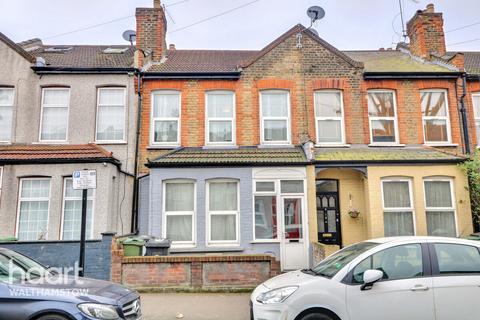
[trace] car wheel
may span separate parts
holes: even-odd
[[[327,315],[320,313],[310,313],[312,314],[308,314],[302,317],[301,320],[333,320],[335,319]]]
[[[45,315],[38,318],[35,319],[37,320],[69,320],[68,318],[61,315],[53,314],[49,315]]]

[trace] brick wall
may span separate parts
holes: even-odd
[[[247,288],[253,288],[270,278],[280,273],[280,264],[274,257],[267,255],[243,255],[179,256],[123,257],[122,249],[114,248],[112,252],[112,281],[139,289],[168,289],[191,290],[231,290]]]

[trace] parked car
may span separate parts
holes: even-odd
[[[0,319],[17,320],[92,320],[96,319],[107,320],[141,320],[140,298],[138,293],[115,283],[85,278],[81,278],[53,273],[46,267],[25,256],[14,251],[0,248]]]
[[[480,242],[462,239],[431,237],[397,237],[370,240],[349,246],[332,255],[313,268],[290,272],[273,278],[258,286],[251,296],[251,318],[257,320],[397,320],[463,320],[475,318],[478,310],[478,298],[480,294]]]

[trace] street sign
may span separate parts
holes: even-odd
[[[73,189],[77,190],[90,189],[96,189],[96,170],[79,170],[73,172]]]

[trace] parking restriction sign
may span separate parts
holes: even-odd
[[[73,189],[77,190],[90,189],[96,189],[96,170],[79,170],[73,172]]]

